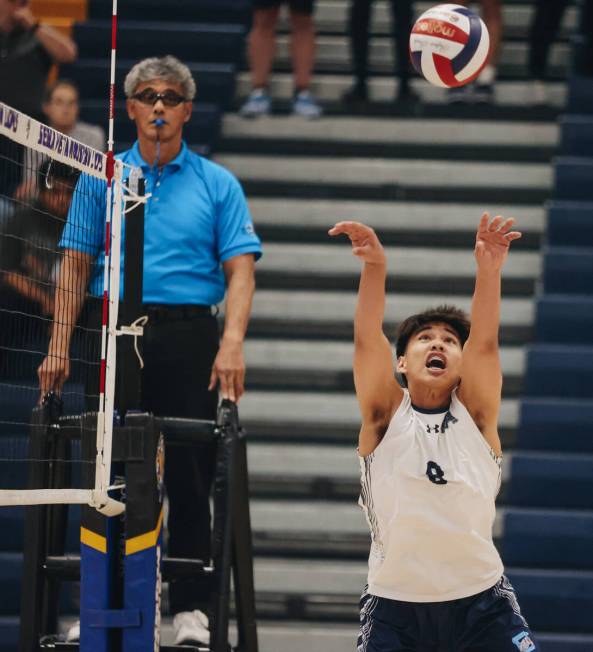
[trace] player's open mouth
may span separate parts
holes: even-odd
[[[434,371],[444,371],[446,368],[446,358],[444,355],[437,353],[431,353],[427,359],[426,366],[429,370]]]

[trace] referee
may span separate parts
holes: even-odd
[[[254,263],[262,252],[240,184],[230,172],[190,151],[182,138],[184,124],[190,120],[196,87],[189,68],[173,57],[143,59],[130,70],[125,81],[128,116],[136,123],[137,139],[131,149],[117,155],[124,163],[141,168],[149,197],[145,212],[143,302],[149,319],[143,341],[142,408],[155,414],[215,420],[219,387],[221,396],[238,402],[244,391],[243,343],[255,288]],[[60,391],[69,374],[69,355],[72,333],[83,306],[85,289],[90,283],[90,293],[97,297],[102,295],[104,248],[103,224],[106,207],[106,183],[85,176],[85,193],[73,201],[60,245],[65,250],[56,297],[56,322],[47,357],[38,370],[42,396],[50,390]],[[210,559],[210,520],[209,497],[214,467],[215,446],[197,450],[173,447],[167,450],[165,474],[169,503],[169,553],[172,557]],[[170,584],[170,604],[177,644],[192,643],[208,644],[208,589],[195,580],[183,580]],[[214,307],[223,300],[226,291],[225,325],[220,340]],[[74,285],[82,290],[75,294],[63,290]],[[69,639],[75,639],[78,632],[72,630]]]

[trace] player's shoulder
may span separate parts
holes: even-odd
[[[193,151],[188,148],[187,153],[187,162],[200,174],[208,181],[215,182],[223,186],[236,184],[238,182],[234,174],[222,165],[203,156]]]

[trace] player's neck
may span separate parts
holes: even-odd
[[[160,167],[166,165],[176,158],[181,150],[182,142],[181,136],[178,138],[160,142],[160,146],[158,149],[158,160],[157,165]],[[148,165],[153,166],[155,163],[157,155],[157,142],[139,137],[139,150],[142,158]]]
[[[420,385],[412,385],[408,387],[412,404],[417,407],[428,410],[433,410],[438,408],[442,408],[446,409],[450,404],[451,400],[452,388],[440,388],[428,387]]]

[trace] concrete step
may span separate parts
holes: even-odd
[[[318,74],[337,73],[353,73],[350,54],[350,40],[346,35],[319,35],[316,40],[316,52],[315,69]],[[503,41],[498,68],[498,75],[502,78],[526,77],[529,48],[529,43]],[[380,36],[371,40],[369,50],[369,75],[393,75],[395,58],[392,53],[392,38]],[[568,43],[557,43],[551,46],[548,65],[548,74],[554,78],[564,78],[568,71],[571,58],[571,51]],[[291,37],[287,35],[279,35],[277,39],[277,52],[273,68],[279,71],[290,71],[292,67],[290,52]]]
[[[305,123],[296,116],[272,116],[254,120],[246,120],[236,115],[227,115],[225,119],[223,139],[216,151],[226,153],[293,155],[313,155],[322,157],[351,156],[391,158],[429,158],[433,159],[529,162],[548,162],[557,150],[558,130],[557,125],[539,122],[527,122],[439,119],[426,118],[421,120],[416,118],[328,116],[323,120]]]
[[[255,295],[249,331],[251,336],[308,339],[353,339],[353,319],[357,295],[353,292],[321,292],[294,290],[289,293],[275,290],[259,290]],[[469,313],[470,307],[470,298],[448,294],[399,295],[389,293],[387,297],[385,331],[390,334],[395,332],[396,324],[407,316],[444,303],[454,304]],[[534,308],[530,300],[516,297],[502,299],[502,319],[500,333],[500,343],[524,344],[531,336],[534,317]]]
[[[286,181],[351,185],[360,184],[399,184],[420,187],[434,187],[461,186],[469,188],[490,186],[498,188],[549,190],[552,183],[552,173],[548,165],[532,164],[463,163],[420,160],[408,161],[369,159],[320,159],[313,157],[303,157],[282,159],[277,157],[229,155],[216,155],[215,160],[232,171],[243,181]]]
[[[285,319],[304,320],[317,323],[341,321],[352,322],[356,303],[355,287],[352,292],[318,292],[302,291],[289,293],[263,290],[255,294],[252,316],[259,319],[264,318],[271,319],[281,317]],[[430,306],[453,303],[469,313],[471,301],[470,297],[465,298],[426,294],[421,296],[388,294],[387,298],[385,318],[386,329],[388,333],[390,325],[404,319],[409,315],[423,310]],[[534,317],[534,308],[531,301],[518,298],[503,298],[501,306],[501,323],[505,326],[532,326]]]
[[[319,121],[304,122],[299,117],[293,116],[286,117],[270,116],[254,120],[246,120],[236,115],[228,115],[224,117],[223,132],[224,138],[248,137],[254,139],[286,139],[312,141],[318,140],[331,141],[337,143],[345,139],[358,143],[380,143],[388,145],[409,144],[440,144],[492,145],[557,146],[559,138],[559,129],[556,124],[548,123],[503,122],[471,120],[465,121],[420,119],[329,117]]]
[[[350,252],[350,247],[345,238],[341,238],[342,247],[330,244],[328,235],[328,243],[323,245],[271,243],[266,245],[266,253],[257,267],[257,286],[262,289],[285,289],[350,290],[357,287],[360,271],[360,262]],[[444,292],[463,295],[473,293],[475,279],[475,262],[472,255],[465,255],[456,249],[406,248],[386,247],[388,267],[387,291],[396,291],[400,293]],[[532,296],[542,268],[541,256],[536,253],[515,251],[505,267],[503,282],[503,296]]]
[[[245,354],[247,369],[246,387],[248,391],[257,390],[308,391],[335,392],[354,391],[352,367],[353,343],[322,340],[307,341],[286,339],[258,339],[248,338],[245,345]],[[504,376],[503,395],[509,398],[519,396],[523,387],[524,355],[522,348],[512,347],[503,347],[501,351],[501,359]]]
[[[289,202],[281,198],[251,197],[248,202],[258,230],[268,244],[272,241],[293,243],[298,242],[326,243],[328,229],[337,221],[344,219],[354,219],[373,226],[379,233],[384,245],[430,247],[434,249],[444,247],[462,247],[469,251],[473,245],[477,223],[484,208],[484,204],[445,204],[437,206],[423,202],[402,202],[345,200],[294,199]],[[488,207],[492,214],[515,216],[523,234],[519,246],[539,249],[541,235],[544,229],[545,211],[539,206],[493,205]]]
[[[350,445],[297,444],[266,442],[250,442],[249,451],[249,467],[253,490],[258,498],[280,499],[299,499],[353,501],[357,500],[360,488],[360,471],[354,443]],[[499,505],[529,508],[570,509],[593,509],[593,456],[573,453],[545,453],[533,451],[505,450],[503,461],[503,485],[497,500]]]
[[[299,614],[313,620],[318,619],[348,620],[357,616],[358,599],[366,581],[366,564],[362,562],[348,562],[344,560],[337,563],[327,561],[301,560],[290,562],[280,559],[256,560],[255,571],[255,581],[258,594],[258,606],[261,614]],[[546,628],[555,631],[580,631],[593,634],[593,624],[589,617],[593,604],[593,571],[541,570],[512,567],[506,571],[517,591],[522,611],[534,630]]]
[[[494,105],[498,107],[512,106],[519,107],[528,114],[534,110],[529,105],[534,101],[531,84],[525,81],[499,81],[496,85]],[[352,85],[353,79],[350,74],[316,74],[313,79],[311,89],[321,102],[339,102],[342,96]],[[396,92],[396,80],[386,77],[372,77],[369,81],[369,96],[372,101],[392,102]],[[292,97],[294,90],[293,78],[290,73],[277,72],[270,77],[270,91],[274,99],[288,100]],[[420,79],[416,79],[411,83],[426,104],[445,104],[448,99],[445,89],[437,88]],[[548,104],[555,107],[563,107],[566,99],[566,84],[559,82],[547,82]],[[237,77],[236,95],[241,98],[247,96],[251,88],[249,72],[243,71]],[[452,115],[463,113],[463,108],[453,107]],[[517,115],[513,109],[515,120]]]
[[[360,424],[360,414],[354,393],[289,392],[269,391],[253,391],[245,394],[240,403],[241,418],[249,432],[250,424],[287,422],[308,425],[315,427],[326,425],[344,427],[345,432],[358,431]],[[518,418],[518,401],[511,399],[502,399],[499,423],[500,428],[516,427]],[[282,436],[280,427],[277,435]]]
[[[280,371],[299,370],[297,371],[316,370],[331,372],[344,372],[351,373],[354,348],[353,343],[324,340],[309,342],[286,339],[257,340],[248,338],[245,343],[245,358],[247,368],[259,367],[273,369]],[[522,348],[510,347],[502,347],[500,352],[503,375],[520,376],[524,374],[526,353]]]
[[[278,621],[258,619],[258,639],[260,652],[301,652],[305,650],[312,652],[355,652],[358,629],[354,617],[351,623],[317,623],[309,621]],[[545,645],[545,652],[591,652],[593,648],[593,636],[585,635],[538,633],[538,641]],[[173,640],[173,631],[171,619],[164,616],[161,633],[163,644],[171,644]]]

